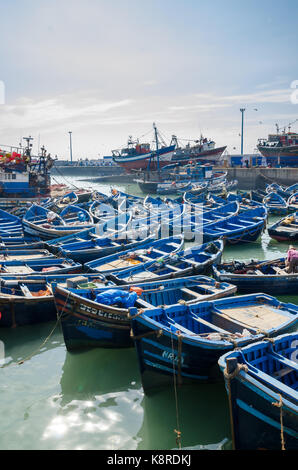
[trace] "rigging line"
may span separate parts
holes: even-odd
[[[55,168],[56,170],[59,174],[67,183],[68,184],[69,184],[74,187],[74,188],[79,189],[76,185],[71,182],[68,181],[60,171],[56,165],[55,164]]]

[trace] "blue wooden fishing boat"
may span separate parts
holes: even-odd
[[[185,204],[189,205],[192,209],[192,211],[199,211],[218,208],[223,205],[227,203],[227,201],[214,195],[207,195],[203,194],[199,195],[194,195],[190,192],[186,192],[183,196],[183,200]]]
[[[284,242],[286,241],[293,242],[298,240],[298,211],[280,220],[268,228],[268,233],[270,237],[280,242]]]
[[[95,200],[109,204],[112,204],[113,200],[113,196],[104,194],[105,193],[100,192],[98,190],[94,191],[93,192],[91,198],[94,202]]]
[[[16,249],[37,248],[46,248],[45,243],[38,237],[25,236],[23,232],[20,236],[1,236],[0,234],[0,248],[3,249]]]
[[[257,208],[244,211],[235,216],[227,218],[223,220],[209,224],[203,227],[203,238],[204,242],[214,240],[223,237],[226,243],[232,244],[245,243],[257,240],[265,228],[268,215],[267,209],[263,206]]]
[[[148,195],[145,199],[143,204],[146,209],[150,211],[151,215],[155,212],[165,212],[170,210],[179,213],[183,212],[184,209],[182,204],[179,201],[179,200],[168,198],[153,197]]]
[[[233,449],[238,450],[298,450],[298,366],[297,362],[298,348],[298,332],[281,335],[273,340],[264,340],[245,347],[240,350],[227,353],[220,358],[218,362],[224,378],[229,402],[231,429]]]
[[[54,258],[54,254],[50,253],[47,249],[37,248],[28,248],[16,249],[7,247],[3,249],[0,247],[0,264],[5,261],[9,261],[18,260],[26,261],[36,259]]]
[[[286,188],[286,192],[290,194],[292,194],[298,191],[298,183],[296,183]]]
[[[213,267],[214,278],[221,282],[228,282],[237,286],[238,292],[243,294],[255,292],[256,288],[262,292],[273,295],[297,294],[298,290],[298,273],[292,273],[290,274],[285,271],[285,258],[275,259],[275,260],[243,262],[237,261],[226,262]]]
[[[22,234],[23,232],[22,222],[20,218],[15,215],[11,214],[10,213],[0,209],[0,235],[1,237],[6,236],[18,236]]]
[[[73,260],[61,258],[51,257],[53,258],[47,258],[30,260],[20,261],[22,260],[8,261],[1,261],[0,270],[0,277],[4,277],[7,275],[23,274],[54,273],[52,274],[75,273],[82,271],[82,265],[73,261]]]
[[[156,193],[162,195],[173,195],[183,193],[186,191],[191,190],[192,185],[191,182],[179,182],[174,181],[170,182],[164,182],[158,183]]]
[[[191,187],[187,192],[192,195],[202,195],[207,193],[208,191],[208,182],[192,182],[191,185]]]
[[[77,194],[73,191],[70,192],[62,196],[56,198],[54,202],[55,206],[55,211],[59,212],[69,205],[70,204],[74,205],[78,203],[79,201]]]
[[[272,184],[266,186],[265,192],[268,194],[269,194],[272,192],[274,192],[278,194],[283,198],[286,200],[287,200],[291,193],[289,192],[288,192],[287,188],[283,186],[276,183],[272,183]]]
[[[37,236],[43,239],[49,239],[58,237],[57,231],[65,228],[64,232],[61,232],[61,236],[65,235],[69,232],[65,227],[66,225],[62,218],[56,213],[38,205],[33,204],[27,211],[22,220],[24,231],[27,234],[31,236]]]
[[[265,190],[267,194],[271,193],[273,191],[282,191],[285,189],[277,183],[266,184],[266,188]]]
[[[55,300],[59,317],[61,316],[61,324],[65,343],[68,350],[95,347],[126,347],[133,346],[133,341],[130,335],[131,326],[129,316],[129,306],[135,306],[140,314],[143,310],[161,305],[169,305],[181,302],[188,304],[204,301],[235,294],[236,288],[226,283],[217,283],[213,279],[203,276],[193,276],[191,277],[137,284],[130,286],[79,289],[75,288],[66,288],[60,285],[54,287]]]
[[[252,190],[250,194],[251,194],[251,199],[254,201],[258,202],[263,203],[264,198],[267,196],[267,193],[264,191],[257,189],[259,190]]]
[[[94,192],[92,188],[78,188],[74,190],[75,195],[76,194],[78,201],[79,204],[84,203],[86,203],[92,199],[93,193]]]
[[[94,221],[92,216],[89,212],[78,205],[69,204],[61,211],[60,216],[68,226],[78,226],[82,231],[85,227],[83,226],[93,225]]]
[[[228,203],[218,207],[218,208],[209,210],[205,207],[202,212],[198,211],[194,213],[183,215],[181,222],[181,226],[178,228],[177,221],[173,221],[173,222],[169,224],[172,230],[172,231],[180,229],[184,235],[186,240],[191,240],[195,238],[199,238],[199,234],[202,233],[202,242],[203,240],[203,234],[205,227],[216,222],[217,223],[224,220],[227,220],[232,217],[237,215],[240,207],[238,201],[233,201],[235,202]]]
[[[298,210],[298,192],[295,193],[289,197],[287,202],[288,206],[288,211],[291,212],[297,212]]]
[[[129,268],[168,256],[170,254],[174,254],[182,249],[184,241],[184,237],[180,235],[156,240],[152,238],[140,244],[133,250],[129,249],[119,253],[118,251],[113,254],[96,259],[85,264],[84,267],[89,272],[99,272],[105,275],[118,272],[123,270]]]
[[[94,200],[89,209],[89,212],[93,219],[96,223],[101,223],[105,222],[105,221],[115,217],[118,215],[118,210],[113,207],[113,205],[109,203],[103,202],[100,200]]]
[[[238,182],[237,180],[229,181],[225,180],[219,183],[214,182],[210,182],[208,185],[207,190],[210,194],[217,195],[215,194],[222,195],[224,198],[228,193],[228,192],[234,189],[238,186]]]
[[[119,200],[118,210],[119,214],[128,212],[129,210],[132,214],[132,219],[141,218],[146,218],[151,215],[150,214],[149,210],[145,208],[142,200],[140,201],[135,201],[126,198],[120,199]]]
[[[269,213],[275,215],[283,215],[287,214],[288,210],[288,205],[287,203],[282,196],[281,196],[276,192],[270,192],[264,197],[263,202],[267,208]]]
[[[67,244],[95,240],[114,236],[118,234],[120,238],[124,238],[127,236],[121,233],[127,230],[127,226],[131,218],[131,214],[130,213],[126,214],[122,214],[101,224],[97,224],[97,225],[75,233],[51,240],[46,240],[46,246],[51,252],[58,253],[60,248]]]
[[[51,283],[55,283],[65,287],[70,286],[75,286],[78,291],[82,285],[84,289],[98,288],[109,285],[112,286],[112,283],[107,281],[102,275],[84,275],[84,277],[75,274],[61,275],[51,275],[46,275],[8,276],[4,278],[0,278],[0,308],[1,312],[0,319],[0,327],[13,327],[33,324],[56,320],[57,314]]]
[[[146,393],[151,389],[160,387],[164,385],[172,385],[175,377],[179,385],[194,382],[203,382],[219,380],[220,373],[217,362],[222,355],[234,349],[243,347],[266,337],[276,336],[297,324],[298,316],[298,305],[280,302],[273,297],[263,294],[252,295],[230,297],[217,300],[188,305],[177,304],[169,307],[160,307],[144,311],[141,315],[134,307],[129,310],[144,392]]]
[[[161,280],[197,274],[208,274],[211,269],[212,264],[220,262],[224,246],[222,239],[216,241],[193,247],[167,256],[162,256],[156,260],[150,261],[116,272],[109,274],[107,277],[117,284],[132,284],[138,282],[144,282],[152,280]]]
[[[136,203],[140,202],[143,203],[144,201],[144,197],[140,196],[132,195],[124,192],[114,188],[111,191],[113,199],[113,200],[119,202],[117,201],[125,199],[128,201],[132,203],[134,202]]]
[[[89,239],[85,240],[82,239],[77,241],[64,242],[57,245],[55,252],[61,257],[65,257],[73,259],[75,261],[86,265],[93,260],[98,260],[104,257],[115,254],[116,258],[121,256],[121,252],[129,250],[128,251],[142,248],[153,242],[158,237],[158,225],[156,232],[145,234],[143,229],[128,231],[123,231],[104,237],[99,237],[89,233]]]
[[[257,202],[245,196],[247,195],[229,193],[226,199],[226,202],[229,202],[238,201],[240,206],[240,212],[242,212],[246,210],[258,207],[260,207],[264,204],[261,202]]]
[[[59,238],[77,233],[89,227],[90,228],[94,226],[94,224],[87,224],[75,225],[67,224],[63,218],[59,215],[42,207],[36,205],[32,205],[23,218],[24,231],[30,235],[38,236],[44,240],[50,240],[54,238]],[[112,218],[105,223],[97,225],[97,231],[108,229],[108,227],[115,231],[115,225],[117,225],[119,220],[115,218]],[[127,214],[126,224],[131,217],[131,214]],[[122,220],[124,221],[126,216],[123,215]]]

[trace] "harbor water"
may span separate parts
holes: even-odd
[[[178,388],[176,396],[174,386],[147,396],[143,394],[136,354],[133,348],[117,350],[97,349],[73,353],[67,352],[59,324],[53,323],[0,330],[3,349],[0,359],[0,450],[164,450],[177,449],[175,429],[181,432],[181,449],[199,449],[217,450],[231,448],[231,438],[228,403],[224,383],[194,385]],[[285,255],[289,244],[273,241],[266,232],[256,243],[225,247],[223,260],[274,259]],[[136,184],[123,185],[114,184],[116,188],[131,194],[142,195]],[[77,178],[68,177],[66,181],[80,187],[91,187],[90,183],[81,181]],[[109,194],[110,184],[92,184],[92,188]],[[282,301],[298,303],[298,296],[279,296]],[[66,183],[62,177],[54,177],[60,183]],[[270,217],[269,225],[277,219]]]

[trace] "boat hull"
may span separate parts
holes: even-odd
[[[133,335],[137,352],[142,383],[143,388],[145,393],[150,393],[166,386],[172,386],[175,375],[179,385],[184,385],[196,383],[209,383],[221,380],[217,363],[218,360],[221,355],[233,349],[232,343],[221,346],[214,344],[198,344],[198,342],[181,336],[181,340],[176,334],[161,330],[151,324],[143,318],[134,318],[132,322]]]
[[[220,282],[227,282],[237,286],[238,293],[245,294],[254,293],[257,285],[259,291],[272,295],[293,295],[297,294],[298,288],[298,274],[290,274],[282,276],[276,275],[240,275],[225,273],[221,273],[214,267],[214,277]]]
[[[281,450],[280,410],[277,406],[272,406],[273,403],[278,403],[279,399],[277,395],[268,388],[263,386],[261,391],[258,387],[256,383],[245,382],[241,380],[235,380],[231,388],[231,396],[233,403],[233,420],[237,422],[237,427],[235,447],[236,450],[247,450],[251,449],[264,450]],[[283,409],[284,423],[283,421],[284,436],[287,450],[297,450],[297,420],[298,418],[297,411],[283,402]]]
[[[97,304],[94,302],[91,303],[86,299],[76,296],[68,297],[67,293],[58,288],[55,293],[55,300],[58,313],[61,315],[61,322],[66,348],[70,350],[99,347],[108,348],[116,348],[131,347],[133,343],[130,337],[130,322],[128,318],[127,311]]]
[[[283,368],[282,363],[285,356],[287,359],[287,351],[292,350],[294,357],[297,353],[297,334],[282,335],[276,338],[273,346],[268,347],[268,342],[257,343],[252,347],[243,349],[242,353],[246,360],[246,366],[244,370],[242,361],[237,352],[228,354],[219,359],[219,366],[224,376],[229,403],[233,445],[234,450],[298,450],[298,416],[297,389],[289,378],[282,382],[282,375],[286,377],[290,369],[295,370],[295,366]],[[275,373],[274,358],[278,358],[282,361]],[[274,359],[270,364],[266,364],[268,356]],[[251,362],[256,363],[256,367],[249,368]]]
[[[15,300],[12,295],[8,302],[7,299],[0,298],[0,308],[1,310],[0,327],[12,328],[18,326],[22,326],[53,321],[57,318],[55,305],[53,296],[51,296],[36,298],[29,300],[24,298],[17,300]]]
[[[133,346],[133,341],[130,334],[131,326],[128,309],[119,308],[101,304],[86,298],[76,292],[57,286],[55,290],[55,297],[58,313],[61,318],[62,328],[66,346],[68,350],[99,347],[116,348]],[[153,306],[162,304],[166,301],[170,304],[174,304],[180,300],[191,304],[196,302],[216,299],[233,295],[236,291],[235,287],[226,283],[218,285],[213,279],[199,276],[177,280],[170,280],[163,283],[161,290],[159,281],[146,284],[134,285],[148,292],[140,297],[137,302],[139,307],[143,308],[144,302],[150,302]],[[192,289],[195,285],[199,292]]]
[[[173,164],[175,162],[183,163],[185,160],[185,164],[187,164],[190,160],[198,162],[207,163],[205,162],[212,163],[218,163],[221,159],[223,153],[226,149],[227,147],[225,146],[200,152],[194,152],[194,151],[186,155],[180,156],[177,155],[177,158],[174,154],[173,160]]]
[[[172,160],[173,153],[175,149],[175,145],[159,150],[159,157],[157,162],[156,158],[155,153],[149,152],[151,153],[124,157],[118,157],[114,156],[113,159],[115,163],[124,168],[127,172],[131,172],[133,170],[146,170],[149,165],[151,170],[155,170],[169,164]]]
[[[195,153],[180,155],[175,156],[175,147],[171,146],[168,151],[160,150],[159,163],[157,162],[155,157],[152,156],[152,153],[148,154],[124,158],[118,157],[114,157],[115,162],[129,172],[133,170],[147,170],[151,157],[150,169],[155,170],[159,168],[162,168],[170,163],[188,164],[190,159],[193,161],[205,163],[216,163],[221,159],[222,155],[226,148],[227,147],[222,147]]]

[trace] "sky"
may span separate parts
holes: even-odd
[[[244,121],[244,153],[253,153],[259,140],[274,132],[276,122],[282,129],[292,123],[292,130],[298,131],[298,79],[297,45],[298,41],[298,0],[250,0],[245,2],[236,0],[111,0],[0,0],[1,33],[0,44],[0,146],[17,145],[24,136],[31,135],[34,139],[34,152],[43,145],[52,155],[62,159],[70,159],[69,131],[72,132],[73,158],[98,158],[124,146],[129,136],[150,142],[153,138],[153,121],[168,144],[174,134],[183,145],[202,136],[215,140],[217,146],[226,145],[228,153],[240,153],[241,114],[239,108],[245,108]]]

